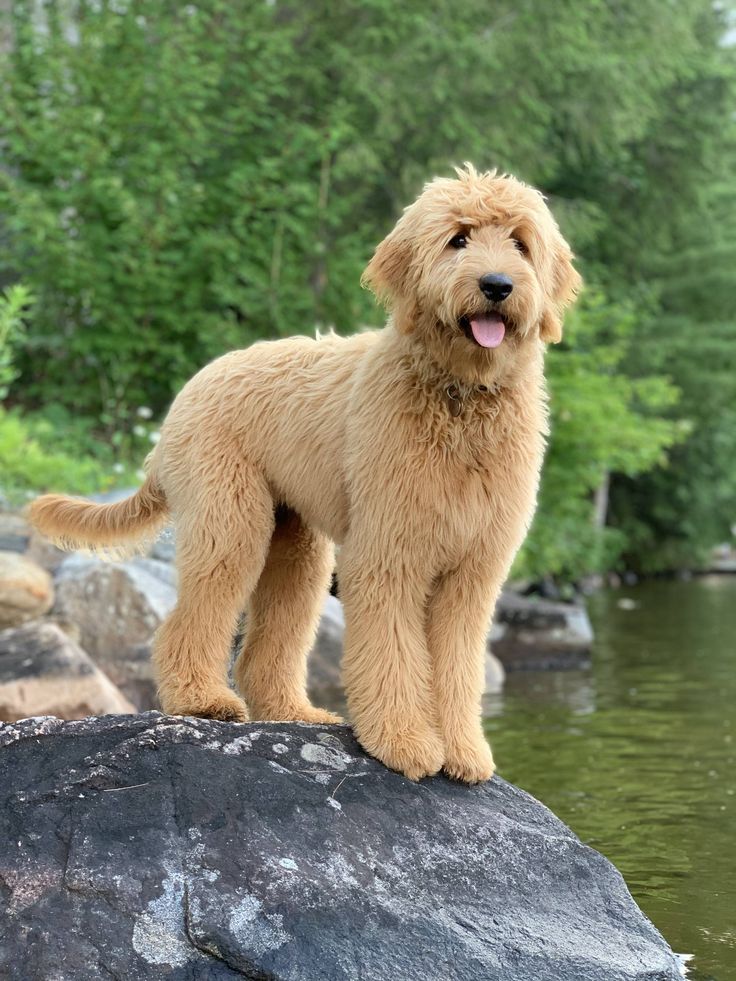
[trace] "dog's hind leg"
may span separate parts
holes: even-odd
[[[238,617],[257,582],[263,568],[274,523],[274,506],[264,475],[229,454],[183,476],[178,501],[175,487],[170,495],[177,533],[177,564],[179,575],[179,597],[175,609],[156,634],[153,655],[159,683],[159,696],[165,713],[208,717],[229,721],[245,721],[248,717],[245,703],[229,688],[227,679],[230,654]]]
[[[252,717],[267,720],[297,720],[315,723],[340,722],[340,717],[311,705],[306,693],[307,656],[314,640],[320,613],[334,564],[334,549],[328,539],[307,527],[295,512],[285,508],[277,512],[276,525],[263,571],[249,603],[245,639],[234,669],[235,682],[247,703]]]

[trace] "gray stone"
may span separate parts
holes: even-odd
[[[122,658],[123,662],[117,674],[121,679],[121,685],[127,696],[140,712],[144,712],[154,709],[161,709],[151,658],[152,654],[152,645],[150,641],[133,645],[126,649]]]
[[[67,551],[60,549],[34,528],[31,533],[26,555],[47,571],[53,574],[69,555]]]
[[[497,605],[495,617],[498,632],[489,642],[507,671],[576,668],[589,666],[593,637],[593,631],[586,609],[582,604],[553,601],[504,591]]]
[[[35,530],[29,524],[21,514],[12,512],[0,512],[0,550],[25,554],[30,559],[49,572],[53,572],[67,554],[52,544]]]
[[[114,563],[74,553],[63,562],[57,573],[54,614],[77,625],[82,646],[131,700],[142,709],[155,704],[155,687],[149,653],[150,641],[155,630],[172,609],[176,601],[174,571],[168,564],[152,559],[136,559],[121,563]]]
[[[149,979],[248,978],[290,981],[673,981],[681,976],[673,952],[632,900],[619,873],[533,798],[500,779],[472,789],[438,777],[415,785],[362,753],[348,728],[275,723],[238,725],[151,715],[68,723],[43,718],[0,727],[0,903],[0,976],[15,981],[85,981],[102,977]]]
[[[0,550],[22,553],[26,551],[31,537],[31,527],[20,514],[14,513],[0,512]]]
[[[65,719],[77,719],[92,715],[132,712],[136,709],[92,662],[84,651],[55,624],[36,620],[19,628],[0,631],[0,719],[10,721],[42,714],[52,714]]]
[[[0,551],[0,629],[14,627],[43,615],[51,608],[54,598],[54,592],[51,578],[47,572],[30,559],[13,551]]]

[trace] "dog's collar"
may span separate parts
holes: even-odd
[[[450,415],[455,418],[461,415],[465,406],[465,402],[471,395],[476,394],[481,396],[486,395],[497,395],[501,387],[497,382],[492,385],[464,385],[458,382],[452,382],[444,388],[444,398]]]

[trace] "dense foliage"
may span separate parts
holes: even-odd
[[[733,48],[723,41],[733,10],[706,0],[512,0],[389,4],[387,0],[173,4],[164,0],[16,0],[1,27],[9,53],[0,68],[0,276],[28,284],[37,299],[24,338],[15,338],[19,377],[8,396],[20,417],[83,435],[80,446],[99,457],[99,438],[117,439],[108,449],[121,466],[139,450],[140,408],[160,416],[177,387],[210,357],[263,336],[304,332],[331,323],[344,333],[382,316],[358,282],[371,249],[426,178],[466,159],[508,169],[544,188],[579,256],[591,292],[550,361],[555,423],[540,512],[520,567],[529,574],[575,575],[624,560],[633,565],[692,562],[697,548],[723,538],[734,518],[736,425],[735,319],[728,299],[736,245]],[[608,528],[595,521],[594,495],[610,485]]]

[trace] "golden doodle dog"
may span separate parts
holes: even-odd
[[[580,285],[571,253],[540,193],[511,177],[479,172],[468,166],[453,179],[432,180],[375,251],[363,280],[386,304],[391,315],[385,328],[348,337],[297,338],[259,343],[219,358],[197,374],[175,399],[139,491],[124,502],[101,505],[54,495],[42,496],[29,507],[36,528],[70,547],[106,547],[152,534],[169,516],[176,526],[179,603],[155,637],[154,656],[165,712],[232,720],[296,720],[325,724],[338,718],[311,705],[305,690],[306,661],[334,564],[333,543],[339,543],[338,581],[346,619],[343,672],[351,721],[365,750],[412,780],[443,771],[469,784],[491,778],[495,765],[480,724],[486,634],[499,591],[533,514],[547,426],[543,347],[561,339],[561,317]],[[238,615],[248,605],[246,637],[233,671],[239,695],[227,686],[229,656]]]

